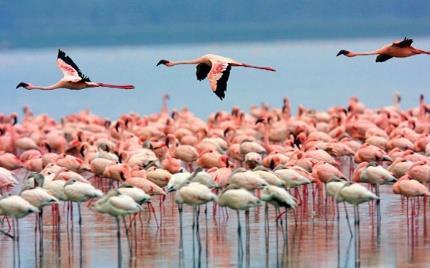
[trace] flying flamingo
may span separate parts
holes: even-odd
[[[157,65],[158,66],[162,64],[168,67],[183,64],[196,64],[196,76],[199,81],[204,80],[207,76],[212,90],[222,101],[225,97],[225,92],[227,89],[227,83],[230,73],[231,67],[241,67],[252,68],[270,71],[277,71],[270,67],[263,67],[251,65],[239,62],[233,59],[217,55],[211,54],[207,54],[195,59],[190,60],[178,61],[172,61],[163,59],[158,62]]]
[[[22,87],[28,90],[36,89],[45,90],[54,90],[60,88],[64,88],[74,90],[80,90],[86,88],[103,87],[123,89],[134,89],[134,85],[115,85],[96,82],[91,82],[90,78],[82,73],[78,66],[74,63],[72,59],[68,56],[62,50],[58,50],[57,65],[64,75],[62,79],[56,83],[48,86],[39,86],[24,82],[19,83],[16,88]]]
[[[383,47],[373,51],[365,52],[353,52],[345,50],[340,50],[336,56],[343,55],[350,57],[371,55],[378,55],[376,58],[376,62],[384,62],[394,57],[401,58],[408,57],[421,54],[426,54],[430,55],[430,51],[423,50],[412,47],[413,40],[405,37],[403,40],[396,41]]]

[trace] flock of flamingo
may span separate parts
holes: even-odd
[[[229,58],[212,54],[207,54],[191,60],[174,61],[163,59],[158,62],[156,66],[163,65],[170,67],[186,64],[196,65],[196,78],[200,81],[208,78],[211,89],[222,101],[225,97],[225,94],[230,73],[232,67],[241,67],[258,69],[275,72],[276,70],[271,67],[265,67],[248,64]],[[96,82],[92,82],[88,76],[84,75],[80,69],[68,55],[63,51],[59,49],[57,57],[57,65],[63,74],[63,78],[56,83],[48,86],[39,86],[24,82],[19,83],[16,88],[22,87],[28,90],[53,90],[63,88],[74,90],[79,90],[87,88],[96,88],[105,87],[129,90],[134,89],[134,85],[118,85]],[[375,62],[384,62],[394,57],[401,58],[424,54],[430,55],[430,51],[419,49],[412,47],[413,40],[405,37],[403,40],[396,41],[376,50],[367,52],[355,52],[344,50],[340,50],[336,56],[343,55],[348,57],[378,55]]]
[[[37,214],[36,223],[40,231],[44,225],[43,208],[50,206],[54,225],[58,226],[62,220],[61,203],[67,205],[67,221],[73,221],[73,206],[77,207],[81,225],[81,204],[85,203],[96,212],[108,214],[116,219],[118,240],[121,233],[120,220],[124,220],[126,232],[142,213],[146,203],[158,224],[153,204],[155,196],[159,196],[161,221],[163,203],[167,195],[173,195],[178,207],[181,229],[183,206],[193,207],[193,227],[198,226],[200,207],[213,202],[213,213],[227,213],[225,207],[236,210],[240,234],[240,211],[244,211],[249,225],[249,211],[258,206],[275,207],[277,221],[283,221],[286,229],[290,210],[309,203],[330,206],[333,202],[354,205],[355,227],[359,228],[359,205],[366,202],[375,202],[378,209],[377,218],[381,222],[379,186],[391,184],[392,192],[408,199],[423,197],[425,206],[430,192],[426,186],[430,181],[430,106],[421,94],[418,107],[405,110],[400,108],[400,96],[396,95],[393,106],[369,109],[355,97],[351,98],[347,107],[337,106],[324,111],[318,111],[300,106],[293,117],[289,100],[285,98],[281,109],[264,105],[251,107],[250,114],[235,107],[229,112],[221,111],[213,114],[205,121],[195,116],[187,109],[169,111],[167,104],[169,96],[164,97],[161,112],[145,116],[132,113],[123,115],[114,122],[86,111],[66,116],[58,122],[46,115],[34,115],[28,107],[24,108],[22,120],[18,120],[18,114],[0,115],[0,213],[3,217],[1,233],[15,240],[19,240],[19,219],[33,213]],[[224,98],[231,67],[247,67],[275,71],[269,67],[254,66],[219,56],[209,54],[190,61],[161,60],[157,65],[197,64],[197,80],[208,78],[212,90],[220,99]],[[95,87],[107,87],[133,89],[133,85],[115,85],[91,82],[64,52],[59,50],[57,64],[65,76],[58,83],[45,87],[22,82],[16,88],[51,90],[58,88],[80,89]],[[393,57],[404,57],[430,53],[411,47],[412,40],[407,38],[374,51],[361,53],[342,50],[337,55],[353,56],[378,54],[377,63]],[[20,178],[15,174],[24,169],[26,174]],[[346,172],[341,167],[345,164],[350,168]],[[12,228],[10,219],[14,219]]]

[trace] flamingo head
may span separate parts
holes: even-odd
[[[220,164],[220,166],[223,167],[228,167],[229,163],[229,161],[227,160],[229,160],[228,156],[224,155],[223,155],[219,158]]]
[[[124,171],[120,171],[120,177],[122,181],[126,181],[127,179]]]
[[[28,87],[31,85],[29,83],[21,82],[16,86],[16,90],[17,89],[21,87],[28,89]]]
[[[349,56],[347,55],[351,52],[350,51],[344,50],[340,50],[337,54],[336,56],[342,55]]]
[[[162,64],[169,67],[173,66],[172,62],[168,60],[163,59],[159,61],[156,66],[158,66]]]

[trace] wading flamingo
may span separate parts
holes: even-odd
[[[237,186],[230,185],[218,196],[218,204],[223,207],[226,206],[231,209],[236,210],[237,214],[238,226],[238,233],[240,233],[241,229],[239,211],[241,210],[245,210],[247,216],[249,217],[249,210],[250,208],[259,206],[263,203],[249,191],[243,188],[237,188]]]
[[[81,208],[80,203],[85,202],[93,198],[98,198],[103,196],[103,193],[99,190],[95,188],[90,184],[81,182],[75,179],[69,179],[64,186],[64,193],[68,201],[75,202],[78,204],[79,222],[80,226],[82,223]]]
[[[207,76],[212,90],[222,101],[225,97],[225,92],[227,89],[227,83],[230,73],[231,67],[243,67],[252,68],[270,71],[277,71],[270,67],[263,67],[251,65],[239,62],[233,59],[217,55],[212,54],[208,54],[192,60],[176,61],[172,61],[163,59],[158,62],[157,65],[158,66],[162,64],[168,67],[183,64],[196,64],[196,76],[199,81],[204,80]]]
[[[3,231],[0,231],[4,234],[17,241],[19,241],[19,219],[24,217],[31,213],[37,213],[40,211],[32,205],[27,201],[21,197],[17,195],[10,196],[0,199],[0,215],[3,215],[13,217],[15,221],[14,235],[13,236]]]
[[[341,187],[336,194],[335,198],[336,198],[337,202],[346,202],[354,206],[354,210],[355,226],[354,230],[355,234],[356,264],[360,265],[360,239],[359,226],[360,222],[359,215],[359,204],[370,201],[379,199],[380,198],[360,184],[350,182],[346,182]]]
[[[130,196],[126,194],[122,194],[118,189],[115,189],[110,191],[95,203],[94,208],[100,213],[108,214],[114,217],[116,221],[117,227],[117,234],[118,256],[118,263],[121,263],[122,259],[121,240],[120,222],[119,217],[122,217],[142,211],[142,207]],[[127,234],[127,226],[126,229]]]
[[[36,173],[31,175],[34,181],[32,188],[30,185],[23,185],[23,187],[20,194],[22,198],[23,198],[27,201],[32,205],[39,209],[39,214],[38,221],[39,231],[42,232],[43,220],[43,207],[55,204],[58,204],[58,199],[43,188],[44,182],[44,176],[38,173]]]
[[[90,78],[82,73],[78,66],[74,63],[72,59],[68,56],[62,50],[58,50],[57,65],[64,75],[62,79],[56,83],[48,86],[39,86],[24,82],[19,83],[16,88],[23,87],[28,90],[38,89],[41,90],[53,90],[63,88],[74,90],[80,90],[85,88],[106,87],[110,88],[127,89],[134,89],[134,85],[115,85],[96,82],[91,82]]]
[[[261,199],[262,200],[271,204],[275,207],[278,212],[280,206],[285,208],[285,212],[283,212],[285,216],[285,241],[288,241],[288,226],[287,211],[289,207],[294,209],[297,207],[297,203],[294,197],[292,196],[283,188],[272,185],[267,185],[269,186],[264,187],[262,192]],[[279,218],[282,214],[277,217]],[[267,213],[266,211],[266,215],[268,215]],[[266,210],[267,212],[267,205]]]
[[[186,204],[193,207],[193,230],[196,224],[197,230],[199,225],[199,210],[200,205],[206,204],[212,201],[217,201],[217,196],[206,186],[200,183],[196,182],[191,182],[187,180],[183,182],[183,183],[176,192],[175,196],[175,200],[178,205],[178,210],[180,214],[180,227],[182,230],[182,204]]]

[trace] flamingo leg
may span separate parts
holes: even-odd
[[[349,218],[349,216],[346,206],[345,202],[343,202],[344,206],[344,208],[346,219],[347,221],[350,234],[351,238],[353,235],[353,234]]]

